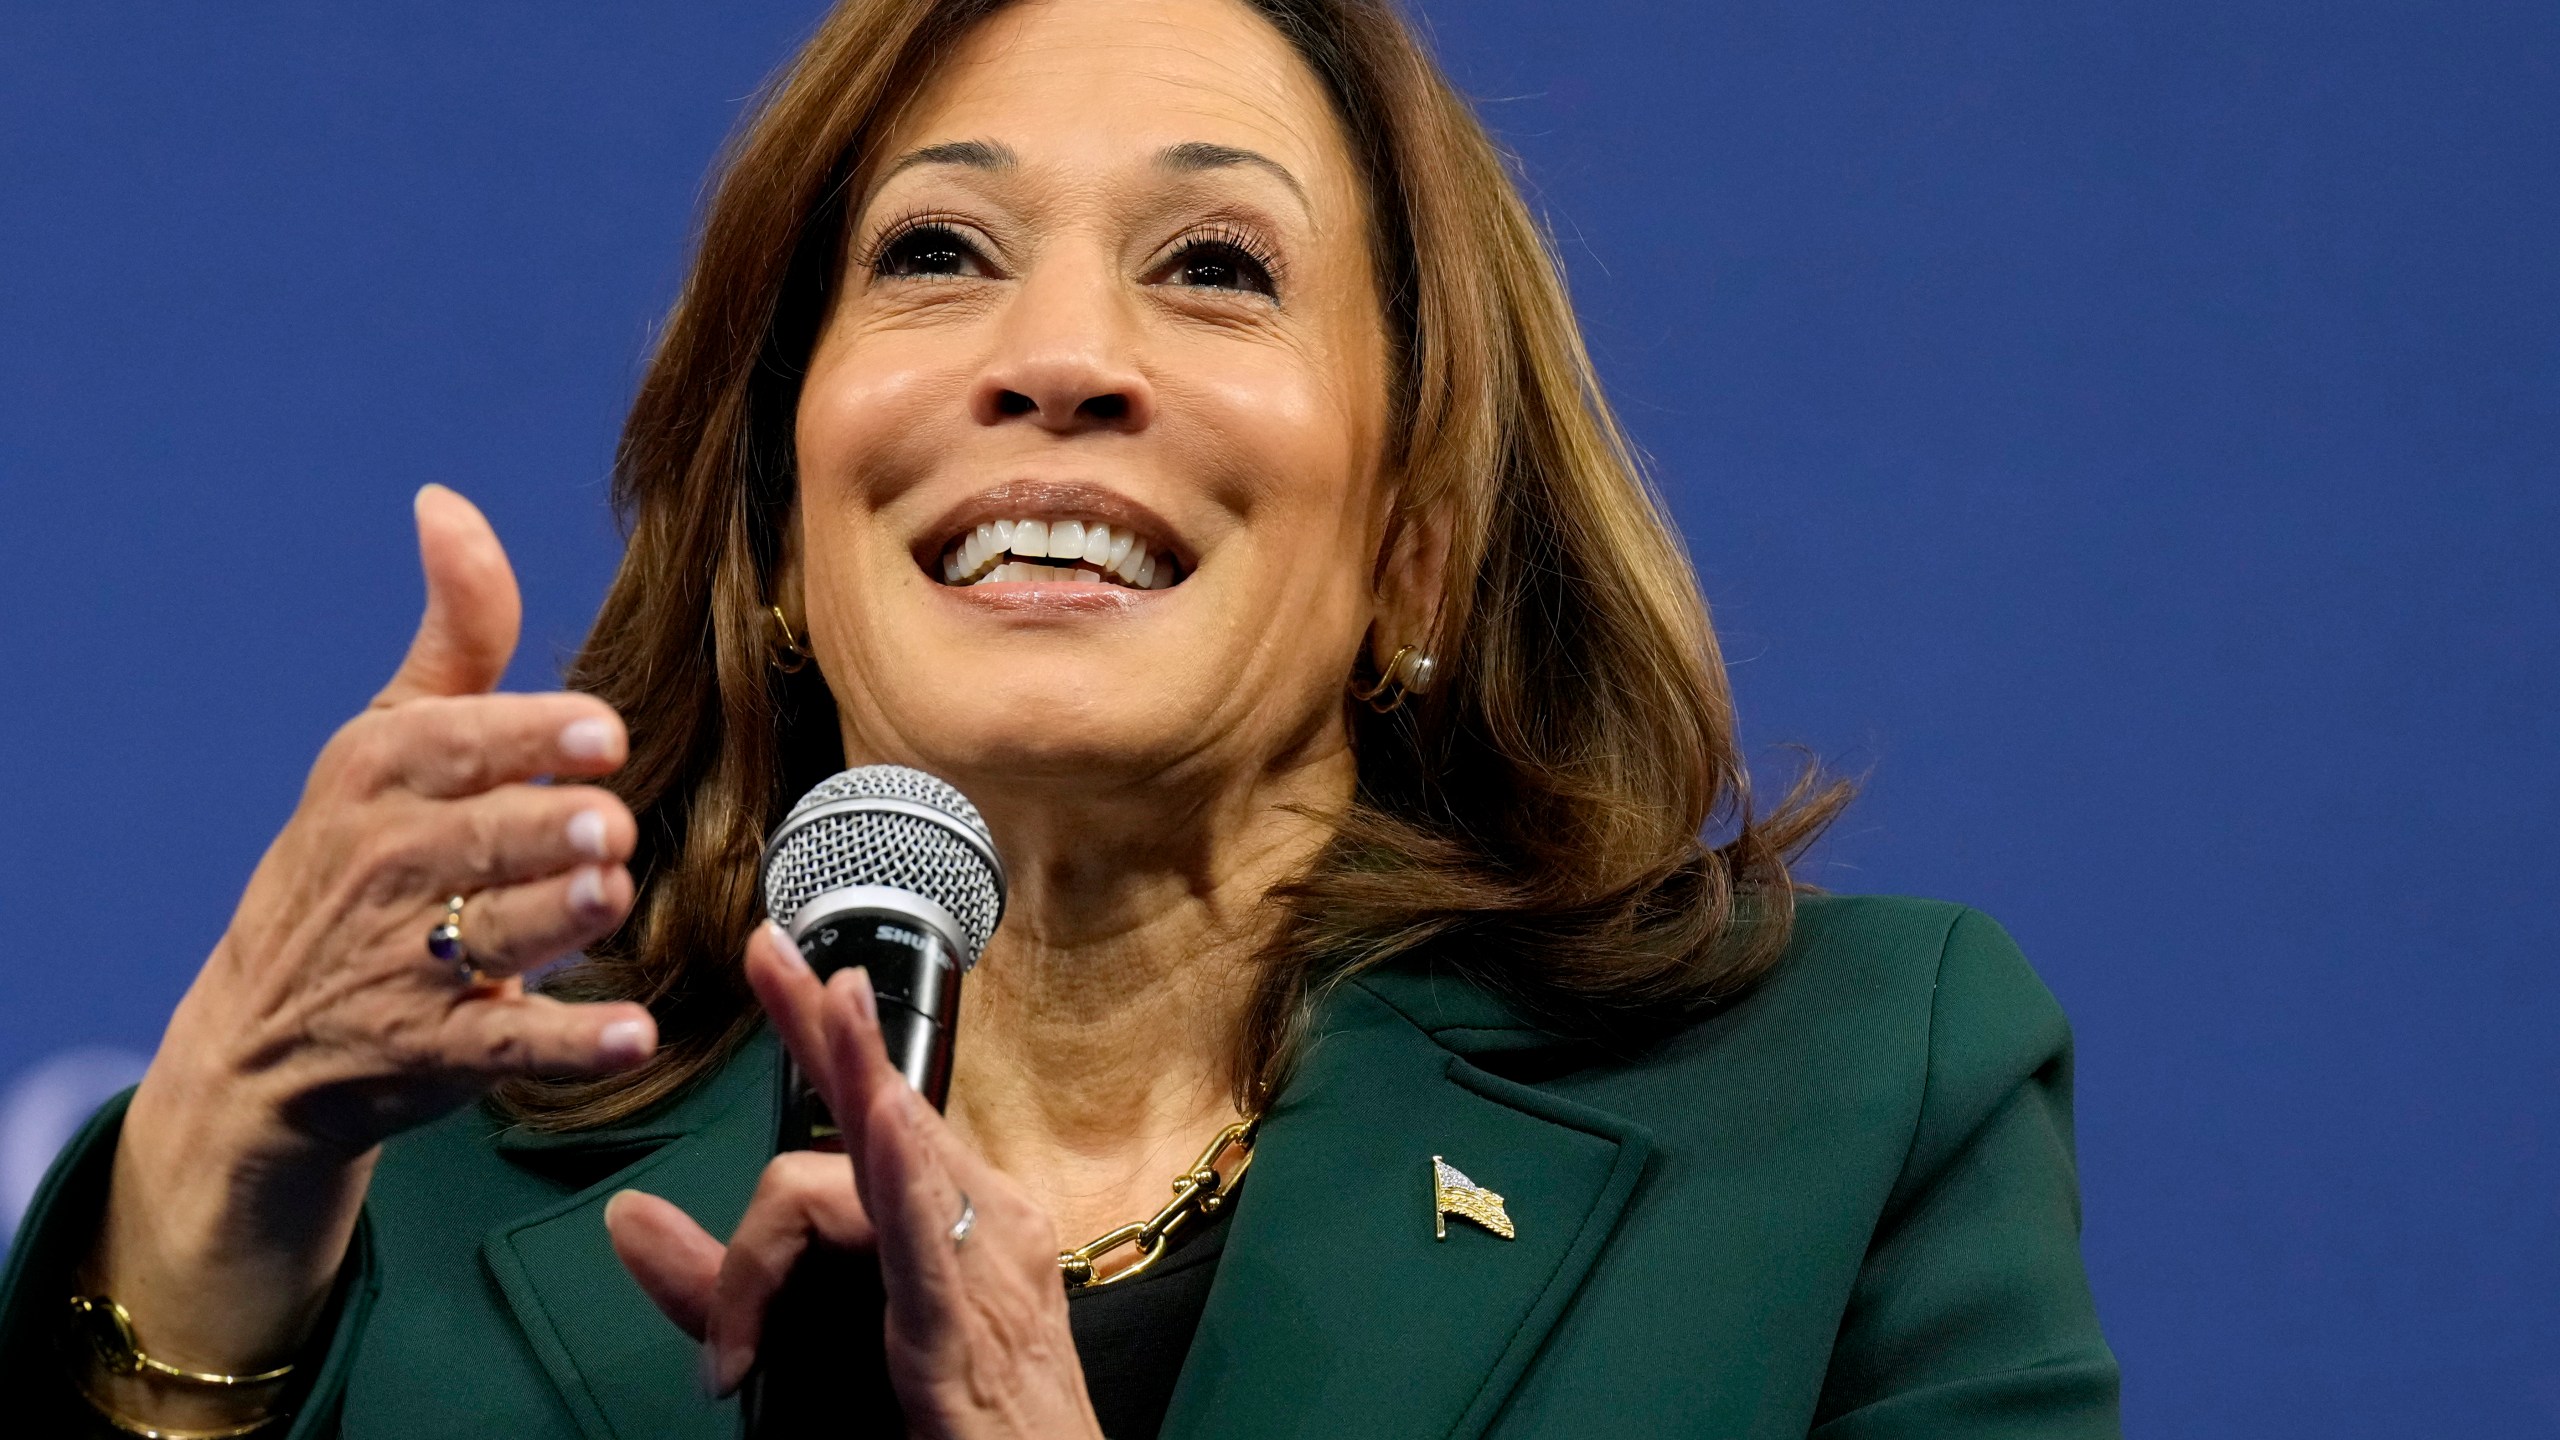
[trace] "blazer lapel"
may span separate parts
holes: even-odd
[[[766,1035],[701,1092],[684,1101],[645,1137],[638,1130],[501,1142],[501,1149],[632,1146],[660,1129],[677,1132],[651,1153],[554,1206],[506,1222],[489,1231],[481,1247],[484,1263],[583,1433],[595,1440],[732,1439],[738,1424],[735,1402],[711,1400],[701,1386],[697,1347],[659,1313],[612,1254],[602,1211],[613,1194],[636,1187],[675,1202],[716,1235],[728,1235],[742,1214],[773,1145],[774,1042]]]
[[[1341,988],[1291,1087],[1265,1118],[1204,1316],[1162,1433],[1166,1436],[1280,1437],[1370,1434],[1467,1440],[1490,1424],[1605,1245],[1645,1163],[1650,1138],[1634,1123],[1500,1079],[1455,1052],[1508,1048],[1502,1037],[1532,1034],[1474,988],[1380,978]],[[1434,1155],[1501,1197],[1517,1237],[1512,1240],[1458,1217],[1435,1239]]]

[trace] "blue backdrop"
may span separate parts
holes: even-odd
[[[2128,0],[1756,5],[1435,0],[1436,42],[1525,167],[1562,241],[1597,354],[1683,523],[1726,635],[1751,741],[1804,740],[1872,782],[1825,856],[1826,884],[1971,901],[2011,926],[2078,1022],[2087,1250],[2138,1434],[2199,1436],[2560,1434],[2560,1060],[2554,921],[2560,418],[2560,10],[2546,1]],[[617,418],[679,273],[703,175],[745,97],[814,21],[816,5],[17,4],[0,21],[0,1169],[2,1227],[68,1115],[145,1053],[322,740],[389,672],[417,605],[407,497],[433,479],[479,499],[512,547],[529,595],[519,687],[547,686],[590,614],[616,553],[603,488]]]

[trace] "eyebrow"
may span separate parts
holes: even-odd
[[[1018,165],[1018,157],[1009,147],[997,142],[971,140],[940,143],[919,148],[900,157],[882,173],[879,184],[909,169],[924,165],[945,164],[990,171],[1008,171]]]
[[[1247,148],[1197,141],[1172,145],[1157,153],[1158,166],[1180,172],[1195,173],[1238,167],[1260,168],[1278,179],[1291,191],[1303,209],[1313,212],[1305,187],[1291,171],[1272,158]],[[1010,171],[1020,163],[1016,152],[999,142],[971,140],[937,143],[904,154],[882,172],[878,185],[909,169],[926,165],[952,165],[992,172]]]
[[[1258,152],[1238,147],[1206,142],[1186,142],[1166,147],[1157,157],[1160,166],[1182,172],[1200,172],[1243,166],[1260,168],[1279,179],[1294,194],[1302,209],[1312,211],[1305,188],[1294,174],[1278,162]]]

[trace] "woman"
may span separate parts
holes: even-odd
[[[878,1252],[895,1395],[924,1435],[2112,1435],[2115,1379],[2077,1258],[2065,1029],[2049,997],[1988,921],[1922,902],[1795,899],[1786,862],[1840,803],[1825,789],[1752,813],[1703,604],[1597,393],[1552,262],[1481,130],[1387,10],[1369,0],[850,0],[816,34],[736,151],[620,456],[631,547],[567,694],[489,695],[516,635],[515,587],[494,535],[459,496],[418,497],[428,613],[398,676],[329,746],[136,1092],[84,1132],[30,1213],[0,1318],[7,1391],[66,1431],[383,1436],[723,1435],[777,1281],[810,1244]],[[968,989],[947,1118],[895,1081],[858,970],[822,984],[756,909],[760,838],[810,782],[868,761],[945,776],[981,806],[1014,875],[1011,909]],[[1068,1294],[1059,1251],[1154,1213],[1205,1143],[1243,1124],[1218,1160],[1235,1202],[1179,1230],[1146,1275]],[[772,1155],[772,1071],[785,1048],[818,1080],[853,1156]],[[584,961],[530,989],[527,972],[584,947]]]

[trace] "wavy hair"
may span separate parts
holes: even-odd
[[[1273,931],[1235,1049],[1237,1097],[1250,1110],[1278,1089],[1324,991],[1348,976],[1425,947],[1560,1032],[1605,1038],[1732,999],[1778,962],[1792,918],[1790,863],[1850,798],[1811,769],[1767,814],[1754,811],[1723,666],[1693,570],[1597,384],[1555,255],[1495,144],[1387,0],[1243,0],[1283,34],[1327,87],[1369,191],[1373,250],[1393,356],[1389,472],[1400,477],[1395,523],[1442,522],[1452,538],[1436,632],[1439,683],[1416,703],[1382,716],[1346,699],[1359,770],[1356,800],[1309,868],[1273,891]],[[648,368],[618,449],[614,494],[628,550],[568,682],[615,705],[631,728],[630,761],[611,782],[639,818],[638,905],[619,931],[549,983],[553,994],[646,1002],[664,1042],[647,1067],[610,1077],[511,1082],[498,1101],[518,1122],[553,1130],[607,1125],[664,1101],[725,1062],[762,1021],[736,960],[755,921],[760,843],[792,799],[843,762],[835,710],[821,676],[776,671],[767,607],[795,486],[792,433],[801,375],[841,270],[848,201],[866,158],[942,55],[1005,0],[844,0],[773,83],[725,158],[689,278]]]

